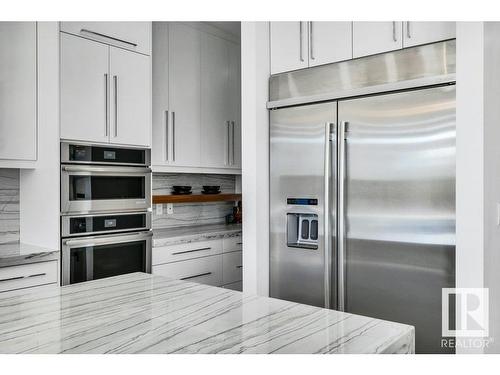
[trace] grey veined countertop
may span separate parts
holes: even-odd
[[[55,260],[59,259],[59,250],[50,249],[42,247],[17,242],[13,243],[0,244],[0,267],[12,266],[31,263],[35,263]]]
[[[0,353],[412,353],[414,349],[414,327],[406,325],[269,298],[250,295],[226,289],[140,273],[120,276],[34,292],[28,290],[0,293]]]
[[[153,229],[153,246],[156,247],[172,245],[212,239],[216,239],[238,234],[242,231],[242,224],[206,224],[208,225],[186,226],[170,228]]]

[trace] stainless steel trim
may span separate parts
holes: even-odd
[[[346,133],[349,122],[341,121],[338,134],[338,216],[338,227],[337,231],[338,241],[337,265],[338,283],[338,310],[343,311],[345,310],[345,259],[345,195],[345,190],[346,148]]]
[[[175,145],[176,141],[175,134],[175,112],[172,112],[172,161],[175,162]]]
[[[1,279],[0,278],[0,282],[6,282],[11,281],[24,279],[36,277],[44,276],[47,274],[45,273],[37,273],[39,274],[35,274],[24,276],[18,276],[9,278]]]
[[[167,109],[165,112],[165,154],[165,160],[168,161],[169,161],[169,122],[168,120],[169,116],[169,112]]]
[[[315,59],[314,55],[313,40],[313,21],[310,21],[309,24],[309,35],[310,53],[310,57],[313,61]]]
[[[105,136],[108,137],[109,119],[109,106],[108,99],[109,95],[108,82],[108,74],[106,73],[104,74],[105,84]]]
[[[330,163],[331,157],[330,158],[331,143],[330,136],[333,124],[329,122],[325,124],[325,131],[324,162],[324,213],[323,215],[324,221],[324,294],[325,308],[331,308],[331,300],[330,298],[331,294],[330,290],[331,280],[331,272],[330,268],[331,260],[331,253],[332,249],[331,242],[330,217],[330,185],[331,167]]]
[[[115,119],[114,123],[115,133],[114,137],[117,137],[118,123],[118,102],[117,83],[117,79],[118,79],[117,75],[115,75],[113,76],[114,84],[114,115]]]
[[[127,212],[115,212],[95,214],[83,214],[64,216],[61,217],[61,237],[80,237],[90,235],[102,235],[110,233],[118,233],[135,231],[144,230],[150,230],[152,227],[152,215],[151,211],[143,211]],[[146,222],[144,227],[140,227],[124,229],[92,232],[78,233],[70,234],[70,219],[73,218],[91,217],[112,216],[139,215],[137,214],[144,214],[146,217]]]
[[[453,83],[456,79],[456,40],[446,41],[393,51],[388,53],[369,56],[351,60],[272,75],[269,80],[269,97],[268,108],[275,108],[317,102],[343,99],[352,97],[449,83]],[[425,61],[425,64],[415,64],[415,61]]]
[[[116,42],[118,42],[130,45],[134,47],[137,47],[137,44],[132,42],[131,42],[121,39],[109,36],[109,35],[104,34],[96,32],[86,29],[82,29],[81,28],[80,33],[89,34],[104,38],[112,40]]]
[[[233,121],[231,121],[231,134],[232,142],[231,140],[232,145],[231,149],[232,153],[232,156],[231,165],[234,165],[235,161],[235,141],[234,143],[235,137],[235,122]]]
[[[61,164],[96,165],[100,165],[104,164],[116,166],[149,166],[151,163],[151,150],[143,147],[125,146],[118,146],[107,143],[103,144],[99,144],[87,142],[71,142],[65,141],[61,143]],[[69,160],[69,146],[71,145],[92,146],[106,148],[108,147],[113,148],[125,149],[136,150],[143,150],[145,153],[145,159],[144,163],[110,163],[90,161],[73,161]]]
[[[111,166],[98,166],[76,165],[62,165],[62,170],[66,172],[77,172],[100,173],[123,173],[127,175],[141,174],[148,173],[152,173],[152,169],[149,167],[133,167]]]
[[[299,35],[300,41],[300,61],[302,62],[304,61],[303,54],[303,30],[302,21],[299,22],[300,37]]]
[[[63,245],[70,247],[87,247],[92,246],[127,242],[138,241],[149,238],[153,236],[153,231],[145,231],[143,232],[134,233],[123,235],[107,235],[99,236],[87,237],[80,239],[71,239],[63,240]]]
[[[210,247],[205,247],[203,248],[195,249],[191,250],[181,251],[172,253],[172,255],[177,255],[189,253],[196,252],[200,251],[209,250],[212,248]]]
[[[407,37],[410,38],[411,38],[410,23],[410,21],[408,21],[406,22],[407,30]]]
[[[182,278],[179,279],[181,280],[186,280],[195,278],[205,276],[211,275],[213,273],[211,272],[205,272],[207,273],[203,273],[195,275]]]
[[[396,22],[394,21],[392,23],[393,29],[393,33],[392,34],[394,43],[395,42],[397,42],[396,29]]]

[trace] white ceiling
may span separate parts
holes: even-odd
[[[241,22],[206,22],[209,24],[235,36],[239,38],[240,36],[240,26]]]

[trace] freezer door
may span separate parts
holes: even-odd
[[[345,158],[345,173],[343,203],[344,232],[345,307],[348,312],[414,325],[416,329],[416,351],[420,353],[446,352],[450,349],[441,348],[441,289],[455,287],[455,86],[446,86],[339,102],[339,121],[345,128],[345,142],[339,147]]]
[[[333,266],[331,249],[334,245],[335,238],[328,237],[325,245],[325,224],[332,236],[336,224],[334,215],[324,215],[328,212],[334,211],[335,183],[331,166],[336,164],[336,151],[335,127],[337,103],[328,103],[274,110],[270,111],[270,276],[270,295],[273,297],[322,307],[329,306],[330,293],[329,288],[336,290],[336,286],[329,285],[331,279],[328,275]]]

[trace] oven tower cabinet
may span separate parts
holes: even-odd
[[[203,23],[153,22],[153,125],[152,162],[153,170],[160,172],[177,172],[224,173],[237,174],[241,173],[240,58],[240,44],[237,38],[209,25]]]
[[[62,22],[61,26],[60,41],[60,89],[61,139],[67,140],[150,147],[151,140],[151,23],[145,22],[75,22]]]

